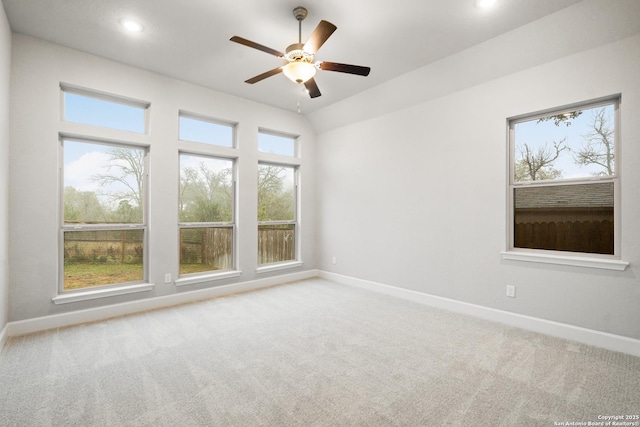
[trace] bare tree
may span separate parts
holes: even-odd
[[[599,165],[603,170],[594,174],[597,175],[614,175],[615,154],[614,151],[614,131],[611,118],[607,113],[607,109],[604,107],[593,111],[591,127],[591,131],[583,136],[585,142],[580,150],[575,153],[574,159],[577,164],[584,165]]]
[[[545,122],[546,121],[553,120],[556,127],[563,123],[567,126],[571,126],[572,123],[571,120],[575,119],[582,114],[582,110],[575,110],[577,111],[570,112],[549,116],[543,117],[537,120],[537,123]]]
[[[293,218],[293,213],[294,209],[293,202],[293,195],[290,190],[284,188],[284,184],[286,169],[275,165],[260,165],[258,172],[258,221],[268,221],[276,219],[288,219]]]
[[[92,179],[103,187],[107,187],[114,184],[121,186],[124,190],[108,193],[106,194],[114,204],[120,207],[126,206],[122,202],[127,202],[129,206],[134,208],[129,210],[132,216],[129,220],[135,219],[141,221],[142,213],[142,204],[144,177],[144,160],[145,154],[144,150],[121,148],[116,147],[109,151],[109,164],[106,169],[106,173],[93,175]]]
[[[553,163],[560,155],[562,151],[570,149],[565,145],[566,137],[558,142],[552,140],[552,146],[545,144],[534,151],[527,143],[523,143],[519,148],[520,158],[516,160],[515,171],[515,181],[532,181],[559,178],[563,172],[552,167]]]
[[[228,168],[217,171],[211,169],[203,162],[197,167],[186,167],[181,170],[180,197],[180,217],[182,221],[207,222],[215,222],[230,221],[232,214],[232,187],[231,178],[232,170]]]

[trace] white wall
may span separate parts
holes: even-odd
[[[9,175],[8,171],[9,165],[9,103],[11,60],[11,43],[12,35],[3,6],[0,4],[0,332],[8,321],[8,314],[9,271],[8,262],[8,221]]]
[[[475,304],[640,339],[640,142],[640,35],[635,35],[487,81],[402,109],[323,132],[318,135],[318,245],[318,267],[323,270]],[[502,260],[500,252],[507,247],[507,149],[506,121],[508,117],[601,97],[621,93],[621,205],[622,258],[631,265],[623,272]],[[461,68],[449,69],[450,78],[459,79],[461,73],[472,74],[477,62],[461,60],[476,56],[465,51],[459,58],[445,60]],[[356,109],[359,100],[368,109],[371,94],[365,93],[348,101]],[[507,283],[517,286],[516,299],[504,296]],[[416,74],[414,84],[448,84],[431,81]],[[595,16],[573,16],[579,26]],[[337,264],[330,263],[335,255]]]
[[[9,320],[14,321],[63,312],[198,289],[205,287],[247,281],[270,274],[256,274],[257,234],[257,132],[260,127],[301,135],[299,139],[302,145],[301,174],[302,198],[301,203],[302,241],[302,268],[284,271],[279,274],[315,268],[315,248],[314,161],[315,135],[303,116],[277,109],[127,66],[26,36],[14,34],[12,66],[10,172],[10,245],[11,279]],[[52,299],[57,293],[59,214],[58,169],[59,161],[59,130],[80,135],[88,130],[86,126],[60,121],[60,82],[66,83],[150,102],[150,194],[149,279],[157,286],[150,292],[54,306]],[[177,211],[178,185],[178,158],[177,154],[178,110],[184,110],[238,123],[238,170],[239,204],[238,221],[240,278],[180,287],[164,283],[164,274],[168,272],[175,278],[178,272]]]

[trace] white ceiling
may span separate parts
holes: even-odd
[[[493,9],[483,10],[476,7],[473,0],[201,0],[3,0],[12,30],[127,64],[295,112],[299,100],[303,113],[309,113],[337,102],[377,85],[541,18],[576,3],[581,0],[499,0]],[[284,64],[281,60],[269,54],[228,41],[231,36],[237,35],[280,51],[297,41],[299,29],[291,11],[301,4],[310,12],[302,26],[303,43],[321,19],[332,22],[338,29],[318,52],[315,59],[369,66],[373,69],[368,77],[319,70],[315,78],[323,96],[310,100],[300,85],[291,82],[283,75],[276,75],[254,85],[245,84],[244,80]],[[125,17],[134,18],[143,24],[144,32],[132,35],[124,32],[118,22]]]

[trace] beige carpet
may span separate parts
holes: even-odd
[[[424,306],[319,279],[314,279],[264,290],[10,339],[0,355],[0,425],[5,426],[378,426],[394,425],[411,426],[553,426],[557,423],[599,421],[598,416],[640,413],[640,358],[594,348]]]

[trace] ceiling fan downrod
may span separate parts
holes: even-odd
[[[297,6],[299,7],[294,8],[293,13],[294,16],[299,23],[299,39],[298,43],[301,44],[301,26],[302,22],[306,17],[308,13],[307,9],[301,6]]]

